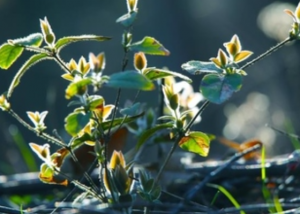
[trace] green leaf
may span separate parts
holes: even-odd
[[[18,39],[10,40],[8,40],[9,43],[15,45],[25,46],[40,47],[43,41],[43,35],[40,33],[33,33],[35,34],[31,34],[26,37]]]
[[[81,35],[79,36],[70,36],[61,38],[56,42],[55,47],[58,51],[59,50],[65,46],[70,44],[70,43],[82,41],[104,41],[112,39],[109,37],[93,35]]]
[[[147,37],[149,36],[145,37],[140,41],[132,44],[128,46],[131,51],[139,52],[143,52],[146,54],[155,55],[159,55],[168,56],[170,53],[167,49],[154,38],[152,37]]]
[[[8,98],[11,97],[12,94],[14,89],[20,82],[21,78],[28,69],[32,66],[41,61],[50,58],[44,53],[40,53],[32,56],[27,60],[19,70],[15,76],[14,76],[13,80],[10,85],[8,91],[7,96]]]
[[[137,150],[152,136],[158,131],[164,129],[171,128],[174,126],[170,123],[166,123],[164,124],[159,124],[151,128],[146,130],[143,132],[142,133],[139,137],[136,147]]]
[[[215,66],[216,65],[212,62],[211,62],[193,61],[195,60],[182,64],[182,69],[185,70],[190,73],[194,75],[197,75],[203,73],[222,73],[223,71],[223,70]]]
[[[135,11],[131,11],[131,12],[124,15],[120,17],[116,20],[116,22],[121,24],[125,27],[130,27],[132,25],[136,18],[137,14],[137,12]]]
[[[225,195],[231,202],[235,207],[238,211],[239,209],[240,211],[240,214],[246,214],[243,210],[240,210],[240,207],[239,203],[235,200],[235,199],[223,186],[214,184],[207,184],[207,186],[217,189]]]
[[[137,113],[137,112],[140,108],[141,104],[139,103],[140,102],[136,103],[131,106],[127,108],[121,109],[120,112],[121,114],[131,116]]]
[[[205,157],[208,155],[210,146],[210,139],[205,133],[196,131],[198,132],[191,132],[186,136],[185,136],[180,140],[179,145],[182,149],[198,154]]]
[[[92,95],[88,97],[89,106],[89,110],[92,110],[90,111],[94,110],[103,104],[104,104],[104,98],[102,96],[98,95]]]
[[[77,135],[80,130],[89,122],[90,117],[90,113],[86,114],[80,113],[82,112],[71,112],[65,119],[65,130],[73,137]]]
[[[6,43],[2,45],[1,44],[0,51],[0,68],[5,69],[5,70],[9,68],[17,59],[22,53],[24,49],[25,48],[18,46],[14,46]]]
[[[188,77],[177,72],[170,71],[168,70],[158,69],[154,67],[150,68],[146,68],[143,72],[143,73],[148,79],[153,80],[154,80],[170,76],[177,77],[182,79],[190,83],[192,83],[192,80]]]
[[[238,74],[225,75],[215,74],[207,74],[209,75],[205,75],[201,82],[200,89],[201,92],[203,96],[211,102],[218,104],[222,103],[231,97],[233,93],[237,91],[241,88],[242,84],[242,76]]]
[[[107,86],[117,88],[123,88],[134,89],[143,90],[147,91],[152,90],[155,88],[154,84],[146,77],[143,75],[135,71],[129,70],[131,71],[127,71],[116,73],[111,75],[107,83],[106,82]]]
[[[72,139],[68,146],[69,146],[73,149],[75,149],[81,145],[86,141],[95,141],[95,138],[91,135],[87,133],[84,133],[82,136],[76,137]]]
[[[87,86],[92,83],[92,80],[89,78],[84,78],[86,79],[78,80],[80,81],[70,83],[66,90],[65,96],[67,100],[78,94],[81,95],[85,93],[87,89]]]
[[[126,117],[125,120],[122,116],[122,118],[115,118],[113,122],[111,121],[106,121],[101,124],[102,126],[103,131],[105,131],[109,129],[111,127],[113,128],[121,124],[123,124],[130,123],[134,121],[140,117],[141,117],[145,114],[144,113],[143,111],[142,113],[131,117]],[[111,124],[112,122],[112,126]]]

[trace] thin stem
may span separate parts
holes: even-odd
[[[178,144],[181,139],[186,133],[192,125],[198,116],[199,115],[201,114],[208,105],[210,102],[207,100],[206,100],[198,111],[196,115],[194,116],[190,122],[183,131],[178,134],[175,141],[170,150],[159,171],[154,181],[152,188],[156,185],[159,180],[161,176],[161,175],[170,159],[174,152]]]
[[[38,135],[40,137],[48,141],[58,145],[62,147],[66,147],[66,146],[63,142],[56,138],[50,135],[43,132],[41,132],[37,131],[34,127],[31,126],[26,122],[16,113],[11,109],[7,112],[11,115],[20,123],[26,128],[31,131]]]
[[[51,55],[54,59],[63,69],[64,70],[68,73],[71,73],[70,69],[68,68],[66,64],[60,57],[58,53],[54,53]]]
[[[294,39],[289,37],[287,38],[283,41],[279,43],[273,47],[272,47],[268,50],[254,59],[250,61],[241,67],[240,69],[242,69],[242,70],[247,68],[251,66],[257,62],[263,59],[267,56],[276,51],[282,47],[286,44],[294,40]]]

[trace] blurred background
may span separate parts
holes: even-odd
[[[245,50],[250,50],[254,52],[252,59],[286,38],[292,22],[291,18],[282,11],[288,8],[293,11],[299,2],[295,0],[283,1],[262,0],[258,1],[221,0],[191,0],[185,1],[163,0],[140,0],[138,5],[139,13],[133,31],[133,41],[141,40],[146,35],[154,37],[162,43],[171,53],[169,57],[147,56],[149,66],[161,67],[167,66],[170,70],[189,75],[181,69],[181,64],[191,60],[207,61],[211,57],[216,56],[219,48],[223,48],[223,43],[229,41],[234,34],[238,35]],[[194,129],[225,137],[240,143],[253,138],[259,138],[265,143],[269,157],[290,152],[294,149],[290,140],[265,126],[267,124],[285,130],[287,124],[294,129],[296,134],[300,132],[300,83],[300,44],[297,42],[285,47],[246,70],[248,74],[244,79],[243,88],[228,101],[221,105],[211,104],[202,115],[202,121]],[[107,59],[105,75],[120,71],[123,53],[120,43],[123,27],[115,23],[116,19],[127,12],[125,0],[105,1],[93,0],[85,1],[66,0],[62,1],[38,0],[23,1],[11,0],[0,0],[0,43],[40,31],[39,20],[47,17],[57,38],[70,35],[91,34],[110,36],[113,40],[106,42],[83,42],[70,45],[61,52],[61,56],[67,63],[72,57],[77,61],[81,56],[88,57],[89,51],[97,54],[104,51]],[[49,133],[56,128],[62,137],[69,139],[64,130],[64,118],[74,109],[66,106],[68,102],[64,97],[64,91],[69,83],[60,77],[64,72],[54,61],[44,61],[29,69],[10,100],[13,110],[28,122],[26,111],[49,111],[46,121]],[[0,174],[8,174],[33,170],[39,165],[40,161],[36,163],[24,160],[30,153],[28,143],[33,142],[40,144],[46,143],[23,127],[13,118],[4,112],[0,112]],[[10,69],[0,71],[0,94],[7,90],[15,74],[31,53],[25,52]],[[217,142],[212,142],[208,159],[218,159],[223,157],[225,147]],[[153,107],[157,107],[157,91],[141,93],[139,102],[146,102]],[[105,97],[107,104],[113,104],[117,91],[113,89],[103,88],[99,93]],[[135,91],[124,91],[122,102],[126,99],[134,99]],[[201,75],[192,77],[194,90],[198,91]],[[129,55],[130,62],[128,68],[132,68],[132,54]]]

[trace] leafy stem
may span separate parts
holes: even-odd
[[[161,175],[170,159],[174,152],[178,144],[182,137],[184,137],[184,136],[190,128],[198,116],[203,112],[210,102],[207,100],[206,100],[198,111],[189,123],[182,131],[177,134],[176,140],[175,140],[173,145],[163,163],[153,183],[152,188],[153,189],[159,180],[161,176]]]

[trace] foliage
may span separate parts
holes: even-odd
[[[102,52],[98,54],[90,53],[88,59],[82,56],[77,62],[71,58],[67,64],[60,58],[60,51],[65,47],[75,42],[86,41],[106,42],[112,38],[106,36],[91,35],[67,36],[57,39],[55,33],[46,17],[40,21],[41,33],[34,33],[19,39],[11,39],[0,46],[0,68],[7,69],[17,60],[24,51],[35,52],[24,64],[14,76],[7,93],[0,96],[0,108],[13,116],[29,130],[34,132],[42,139],[39,144],[29,143],[30,148],[43,162],[40,167],[39,177],[41,181],[46,183],[66,186],[72,183],[81,189],[83,193],[76,198],[74,202],[78,203],[87,198],[99,199],[98,203],[114,205],[125,204],[125,213],[131,212],[133,203],[137,192],[143,200],[160,204],[161,188],[158,184],[159,178],[177,145],[187,151],[206,157],[209,152],[212,136],[198,130],[194,131],[190,130],[194,124],[200,122],[200,116],[209,103],[221,104],[228,100],[233,94],[241,89],[243,79],[247,74],[245,69],[254,63],[262,59],[270,52],[277,50],[286,43],[300,38],[300,3],[295,11],[285,10],[293,18],[294,22],[288,38],[264,54],[242,66],[238,65],[253,54],[251,51],[242,49],[240,38],[235,34],[228,42],[224,43],[225,50],[219,49],[216,57],[212,57],[209,61],[197,61],[193,60],[182,64],[182,69],[194,75],[204,74],[200,84],[199,92],[194,92],[190,78],[178,72],[148,66],[146,54],[167,56],[171,53],[155,38],[148,36],[137,42],[132,42],[132,28],[138,13],[137,0],[127,0],[127,13],[115,21],[123,26],[122,45],[124,49],[124,56],[122,68],[118,71],[110,75],[103,75],[106,64],[106,55]],[[27,70],[43,60],[54,60],[65,72],[60,76],[69,82],[64,94],[66,99],[72,99],[68,106],[78,106],[65,117],[65,130],[69,137],[68,143],[46,133],[47,127],[44,121],[49,111],[38,112],[28,111],[27,114],[33,126],[18,116],[13,110],[15,104],[9,102],[21,79]],[[156,178],[152,178],[147,171],[140,170],[137,179],[134,174],[135,158],[127,160],[121,151],[114,151],[108,163],[108,149],[110,141],[121,127],[126,127],[136,138],[135,155],[142,151],[147,145],[152,143],[164,133],[174,144],[161,167]],[[65,160],[69,156],[75,160],[74,151],[85,145],[93,147],[95,157],[100,167],[99,174],[100,188],[92,182],[87,186],[68,176],[62,170]],[[160,103],[161,113],[135,101],[120,110],[121,117],[117,117],[120,107],[119,100],[123,89],[129,89],[144,93],[157,89],[162,91],[164,101]],[[105,103],[105,97],[100,95],[102,87],[110,87],[118,89],[115,105]],[[210,186],[218,189],[228,196],[234,205],[239,209],[239,205],[224,187],[211,184]],[[133,63],[135,70],[127,70],[127,52],[134,52]],[[58,144],[59,148],[51,154],[50,143]],[[164,80],[164,84],[159,84],[158,80]],[[182,80],[176,82],[175,77]],[[275,206],[279,207],[278,199]],[[43,144],[44,139],[49,142]],[[243,148],[237,151],[243,152]],[[99,193],[98,189],[104,190]]]

